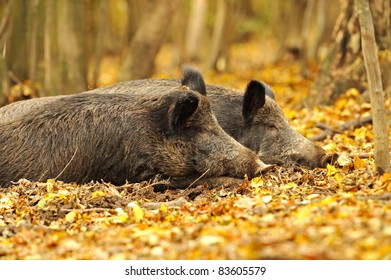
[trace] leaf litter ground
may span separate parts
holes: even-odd
[[[42,183],[21,180],[9,189],[0,189],[0,259],[391,259],[391,174],[376,175],[373,157],[373,137],[371,124],[363,127],[340,133],[319,143],[329,152],[338,152],[340,156],[336,164],[323,169],[307,170],[298,167],[286,168],[274,166],[266,175],[250,180],[244,178],[241,184],[234,186],[221,186],[214,188],[202,185],[182,190],[154,192],[152,181],[116,186],[103,182],[93,182],[83,185],[70,184],[52,180]],[[369,113],[370,106],[354,88],[346,92],[333,106],[310,109],[295,109],[291,104],[303,97],[308,89],[310,81],[299,78],[297,65],[292,64],[287,71],[287,65],[267,67],[253,76],[269,83],[283,71],[287,73],[276,89],[278,100],[294,127],[308,138],[320,132],[315,124],[322,122],[335,129],[343,122]],[[207,77],[215,83],[224,84],[225,78],[235,83],[235,74]],[[284,92],[284,96],[279,96],[278,92]],[[387,108],[391,107],[388,99]]]

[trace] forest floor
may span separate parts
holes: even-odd
[[[361,127],[344,131],[317,143],[330,153],[337,152],[340,156],[336,164],[323,169],[306,170],[299,168],[273,167],[266,175],[249,180],[244,178],[242,184],[234,187],[219,187],[212,189],[203,185],[183,190],[171,190],[164,192],[154,192],[153,184],[146,182],[116,186],[106,183],[93,182],[83,185],[70,184],[52,180],[42,183],[21,180],[12,187],[0,190],[0,259],[391,259],[391,173],[380,176],[376,174],[373,156],[373,136],[371,123]],[[205,75],[206,82],[243,90],[249,79],[258,79],[270,84],[276,93],[276,98],[293,126],[306,137],[311,137],[322,131],[316,125],[321,122],[336,130],[345,122],[369,115],[370,104],[356,89],[349,89],[331,106],[308,108],[302,102],[314,78],[303,78],[299,72],[299,66],[295,62],[259,66],[246,60],[248,49],[233,49],[237,61],[232,61],[232,72],[222,74],[210,72]],[[162,68],[157,67],[157,76],[164,76]],[[391,103],[388,99],[386,108],[391,109]]]

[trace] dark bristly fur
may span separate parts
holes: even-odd
[[[111,182],[118,185],[128,182],[136,182],[154,179],[158,174],[164,179],[170,179],[172,188],[187,187],[198,177],[207,178],[222,176],[241,178],[246,174],[250,177],[260,173],[264,166],[255,153],[244,147],[223,131],[213,115],[207,98],[193,90],[199,81],[193,82],[185,90],[176,86],[163,89],[157,93],[146,91],[139,93],[101,93],[79,94],[54,98],[36,107],[27,114],[20,114],[8,121],[0,123],[0,184],[4,187],[19,179],[24,178],[34,181],[55,178],[67,182],[85,183],[93,180]]]
[[[271,164],[278,164],[284,166],[291,166],[297,164],[310,168],[322,167],[336,159],[335,155],[327,155],[324,150],[304,137],[292,128],[280,107],[276,101],[272,89],[264,83],[252,80],[244,93],[236,90],[231,90],[220,86],[206,85],[207,97],[210,101],[213,112],[219,123],[225,131],[239,142],[256,152],[262,161]],[[186,68],[181,82],[174,79],[147,79],[123,82],[88,92],[91,93],[124,93],[141,94],[148,92],[158,94],[173,87],[178,87],[186,82],[192,84],[192,88],[203,94],[205,85],[201,75],[193,68]],[[20,102],[0,108],[0,123],[11,120],[29,113],[30,109],[42,106],[50,106],[50,102],[59,97],[49,97]]]

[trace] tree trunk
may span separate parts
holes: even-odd
[[[334,43],[321,67],[316,80],[311,89],[306,102],[310,105],[314,105],[322,103],[332,103],[343,93],[348,89],[353,87],[363,92],[367,87],[364,64],[361,52],[359,25],[356,11],[354,9],[354,0],[341,0],[342,4],[341,12],[334,27],[333,35],[334,39]],[[380,55],[384,52],[390,53],[390,32],[391,28],[390,21],[390,6],[391,4],[389,0],[372,0],[371,5],[375,11],[373,16],[375,28],[375,36],[379,44]],[[391,55],[386,55],[379,66],[383,69],[387,69],[391,68]],[[390,80],[389,73],[383,77],[383,83],[386,87],[390,85]]]
[[[220,71],[223,71],[229,68],[228,64],[228,47],[230,43],[232,35],[233,30],[232,21],[232,15],[233,7],[231,1],[225,0],[218,0],[217,5],[216,17],[212,37],[212,44],[211,48],[207,62],[207,69],[212,69]]]
[[[7,5],[3,11],[2,16],[0,22],[0,106],[5,105],[6,101],[6,94],[9,89],[9,80],[7,76],[7,65],[5,60],[3,56],[6,50],[6,38],[8,33],[8,29],[12,7],[13,0],[9,0]]]
[[[54,10],[54,0],[45,0],[45,9],[44,32],[44,86],[43,95],[53,95],[58,92],[58,88],[54,87],[59,83],[56,83],[55,78],[56,77],[55,72],[53,68],[53,46],[55,42],[54,33],[54,16],[53,18]]]
[[[93,71],[92,76],[92,87],[94,88],[98,87],[99,70],[101,61],[104,44],[102,42],[104,37],[106,24],[107,24],[107,17],[108,3],[106,0],[102,0],[100,4],[99,11],[99,22],[98,27],[96,32],[96,36],[94,39],[94,65],[92,71]]]
[[[38,15],[39,1],[40,0],[33,0],[31,3],[31,22],[32,20],[31,38],[30,53],[29,60],[30,58],[29,67],[29,71],[30,87],[32,92],[32,96],[36,96],[37,95],[36,90],[36,86],[35,86],[37,79],[38,65],[37,67],[38,61],[38,53],[39,49],[38,30],[40,18]]]
[[[279,41],[279,49],[277,52],[274,62],[277,62],[287,57],[292,57],[293,59],[297,59],[300,57],[301,35],[303,24],[303,12],[307,4],[307,0],[300,0],[292,1],[281,0],[277,1],[273,1],[277,4],[276,8],[278,11],[278,16],[274,20],[272,25],[273,31]],[[286,24],[281,24],[281,22],[286,22]]]
[[[164,65],[174,71],[182,66],[188,62],[186,51],[186,28],[184,28],[187,24],[189,16],[186,10],[186,1],[179,1],[176,9],[183,12],[176,12],[172,20],[171,27],[167,36],[166,41],[169,41],[171,49],[171,55],[172,57],[170,65]]]
[[[66,94],[84,91],[87,89],[87,66],[86,49],[84,4],[83,1],[56,0],[57,7],[58,27],[58,58],[59,76],[61,80],[60,83],[61,94]]]
[[[149,1],[141,0],[128,0],[129,11],[128,22],[126,45],[130,45],[133,38],[136,33],[142,19],[148,10],[149,5]]]
[[[189,19],[187,28],[186,37],[186,60],[192,61],[196,61],[200,59],[200,50],[202,45],[202,38],[206,36],[204,36],[207,11],[208,4],[208,0],[193,0],[191,3],[191,7]]]
[[[301,33],[300,48],[300,71],[303,77],[304,76],[309,76],[308,69],[307,70],[308,52],[308,46],[309,42],[308,38],[310,30],[311,21],[311,17],[314,12],[315,6],[315,0],[308,0],[306,6],[304,13],[303,20],[303,24]]]
[[[319,47],[320,45],[326,29],[326,15],[329,11],[328,9],[328,5],[325,4],[326,0],[320,0],[316,1],[317,6],[316,7],[316,17],[315,26],[316,26],[314,38],[311,42],[307,42],[307,47],[306,58],[309,59],[315,59],[318,53]]]
[[[154,61],[165,38],[168,30],[168,26],[174,16],[175,8],[180,0],[163,0],[159,1],[153,1],[144,15],[139,27],[136,32],[133,38],[121,69],[120,80],[139,79],[150,77],[153,73]]]
[[[29,48],[28,39],[28,13],[29,1],[25,0],[17,0],[12,3],[12,9],[9,27],[9,32],[7,42],[6,54],[5,58],[8,69],[8,71],[11,71],[18,80],[23,81],[28,79],[28,63],[25,62],[28,57],[28,46]]]
[[[375,39],[373,22],[367,0],[355,0],[358,11],[361,32],[361,36],[363,53],[368,80],[371,104],[372,107],[371,112],[373,120],[373,125],[375,156],[375,163],[378,171],[381,175],[385,172],[391,172],[390,163],[390,155],[388,134],[384,100],[384,93],[382,84],[380,68],[377,55],[377,48]]]

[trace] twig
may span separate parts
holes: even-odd
[[[374,153],[358,153],[356,154],[348,154],[349,157],[354,158],[356,156],[360,158],[372,158],[374,157]]]
[[[10,80],[16,84],[23,85],[22,81],[17,77],[13,71],[8,71],[8,76]]]
[[[110,193],[118,197],[119,197],[123,198],[122,197],[119,193],[116,187],[105,182],[102,182],[105,187],[106,185],[106,187]]]
[[[74,158],[78,149],[78,147],[76,147],[75,151],[72,157],[63,169],[54,179],[55,180],[57,180],[67,168]]]
[[[384,194],[376,195],[362,196],[356,198],[359,200],[371,200],[369,199],[378,200],[391,200],[391,193],[388,193]]]
[[[335,133],[341,133],[343,132],[337,129],[333,128],[330,126],[322,122],[319,122],[315,124],[316,127],[326,131],[331,131]]]
[[[207,169],[204,173],[192,182],[187,188],[187,189],[190,188],[198,181],[207,174],[210,170],[211,169]]]
[[[176,200],[165,202],[147,202],[141,205],[142,208],[149,209],[157,209],[161,208],[162,204],[164,204],[168,207],[174,208],[175,207],[181,208],[184,204],[188,202],[185,198],[181,197]]]
[[[92,212],[97,211],[95,212],[111,211],[115,211],[115,209],[109,208],[96,208],[80,209],[65,208],[61,208],[60,211],[65,212],[72,212],[72,211],[84,213],[82,212]]]
[[[2,17],[2,19],[0,23],[0,46],[1,44],[1,43],[6,36],[7,29],[9,25],[11,12],[12,5],[14,0],[10,0],[12,1],[9,1],[6,7],[3,12]]]
[[[368,117],[359,118],[354,120],[348,121],[340,125],[338,129],[334,129],[322,123],[319,123],[316,125],[317,127],[327,129],[312,137],[308,139],[312,141],[321,141],[325,139],[329,136],[331,137],[337,134],[347,130],[357,128],[367,124],[372,123],[372,116],[366,116]]]

